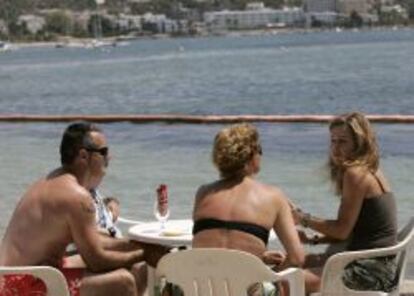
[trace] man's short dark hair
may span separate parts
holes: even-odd
[[[81,148],[85,147],[89,147],[93,148],[94,144],[90,136],[90,132],[102,132],[95,124],[88,122],[83,121],[79,121],[71,124],[67,127],[63,135],[60,147],[61,163],[63,165],[68,165],[72,164],[78,153]]]

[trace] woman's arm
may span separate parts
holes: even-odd
[[[296,211],[297,218],[304,227],[308,227],[321,233],[333,239],[344,240],[348,238],[354,227],[358,217],[367,189],[367,173],[363,169],[356,167],[351,167],[345,172],[343,180],[343,189],[341,201],[336,220],[326,220],[312,216],[308,213],[304,213],[300,211]]]
[[[302,243],[301,243],[297,232],[295,226],[290,206],[285,197],[279,197],[275,206],[279,209],[276,220],[274,224],[274,229],[277,235],[280,240],[286,251],[286,259],[281,266],[278,266],[280,270],[290,266],[302,266],[305,259],[305,255]]]

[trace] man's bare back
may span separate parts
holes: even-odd
[[[70,229],[70,209],[77,205],[73,203],[81,203],[82,198],[84,198],[83,204],[87,204],[87,191],[79,185],[75,177],[58,169],[45,178],[38,181],[30,187],[19,203],[14,212],[8,227],[0,249],[0,265],[44,265],[61,266],[60,260],[64,256],[67,245],[73,241]],[[94,211],[93,204],[89,209],[85,208],[84,210]],[[72,196],[77,192],[82,193],[76,196]],[[26,247],[30,241],[30,248]]]

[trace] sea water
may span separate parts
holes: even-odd
[[[78,48],[24,48],[0,55],[0,113],[49,114],[142,114],[169,113],[198,114],[334,114],[356,110],[368,113],[393,114],[414,114],[414,30],[404,29],[397,31],[360,31],[297,33],[262,36],[193,38],[133,41],[127,46],[94,50]],[[211,148],[214,135],[225,125],[147,124],[119,123],[101,124],[108,138],[112,158],[101,189],[104,194],[117,196],[121,202],[121,216],[139,220],[152,220],[156,186],[161,183],[168,184],[171,218],[190,218],[195,192],[200,185],[217,179],[218,175],[211,162]],[[292,201],[313,214],[328,218],[335,217],[339,201],[334,195],[326,173],[326,164],[329,142],[327,124],[257,123],[263,144],[263,160],[259,180],[280,187]],[[59,142],[67,123],[0,123],[0,235],[4,231],[16,203],[31,183],[59,165]],[[414,166],[414,125],[400,124],[374,124],[381,149],[381,166],[390,181],[398,202],[398,218],[401,225],[413,214],[412,189]]]

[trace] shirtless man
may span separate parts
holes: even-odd
[[[0,266],[43,265],[49,265],[61,269],[71,287],[73,272],[65,269],[64,256],[67,245],[71,243],[75,244],[88,270],[77,269],[77,277],[81,279],[77,292],[72,295],[95,295],[118,295],[133,296],[142,295],[146,287],[144,267],[139,270],[142,272],[129,272],[133,266],[143,265],[144,260],[153,266],[166,251],[164,247],[140,244],[121,239],[103,240],[99,234],[95,218],[95,208],[89,190],[98,186],[104,176],[110,159],[106,138],[100,129],[91,123],[79,122],[70,125],[64,133],[60,148],[62,166],[43,178],[31,185],[18,204],[8,226],[0,248]]]

